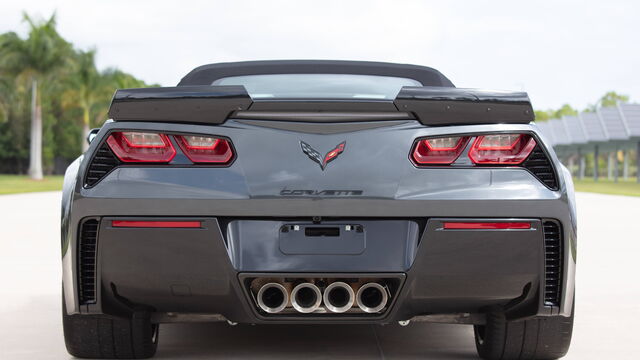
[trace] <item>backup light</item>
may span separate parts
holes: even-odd
[[[464,150],[470,138],[466,136],[461,136],[459,137],[441,137],[424,139],[418,140],[414,147],[412,154],[412,158],[415,163],[419,165],[447,165],[453,163],[460,155]]]
[[[521,164],[529,155],[536,146],[536,142],[530,135],[524,134],[496,134],[490,135],[478,136],[471,147],[469,154],[469,158],[476,164],[487,164],[516,165]]]
[[[114,132],[108,137],[107,142],[110,148],[121,161],[126,162],[166,163],[172,160],[176,154],[175,149],[166,135],[162,134],[147,132]]]
[[[233,151],[228,140],[221,138],[205,136],[198,136],[187,135],[183,136],[175,136],[176,139],[180,147],[185,154],[193,163],[228,164],[233,157]]]

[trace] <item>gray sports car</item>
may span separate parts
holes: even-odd
[[[251,324],[373,324],[435,322],[473,325],[479,356],[486,359],[556,359],[567,352],[572,334],[576,251],[576,218],[572,179],[536,127],[527,93],[461,89],[435,69],[420,66],[354,61],[263,61],[213,64],[199,67],[187,74],[176,87],[117,90],[112,102],[107,123],[90,134],[90,149],[69,167],[65,176],[62,209],[63,299],[64,333],[68,352],[83,358],[143,358],[155,355],[160,323],[210,321]]]

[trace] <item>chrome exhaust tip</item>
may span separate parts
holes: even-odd
[[[335,282],[327,286],[324,292],[323,298],[325,306],[329,311],[336,313],[342,313],[347,311],[353,306],[355,297],[353,289],[347,284],[343,282]]]
[[[272,282],[264,285],[260,288],[257,294],[257,301],[260,308],[267,313],[278,313],[285,309],[289,301],[289,296],[285,287],[278,283]]]
[[[315,285],[311,283],[301,283],[294,287],[291,293],[291,299],[292,305],[294,309],[301,313],[309,313],[313,312],[319,308],[321,304],[322,300],[322,294],[319,288]]]
[[[359,287],[356,297],[357,304],[362,311],[369,313],[376,313],[381,311],[386,305],[388,301],[388,294],[385,288],[381,285],[374,282],[363,284],[360,288]]]

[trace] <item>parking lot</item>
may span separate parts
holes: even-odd
[[[236,359],[256,358],[283,359],[319,359],[323,358],[344,359],[364,358],[407,359],[476,359],[472,327],[437,324],[411,324],[405,328],[397,325],[377,326],[354,325],[290,326],[281,325],[265,326],[240,325],[232,327],[225,324],[187,324],[163,325],[160,334],[161,340],[156,359],[209,359],[213,358]],[[566,359],[635,359],[639,357],[636,343],[638,332],[634,319],[640,318],[640,258],[640,237],[635,227],[640,211],[640,198],[578,193],[579,228],[576,314],[573,343]],[[60,267],[59,192],[0,196],[0,268],[2,283],[0,290],[0,359],[67,359],[62,333],[60,306]]]

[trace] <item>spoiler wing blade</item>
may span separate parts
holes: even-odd
[[[253,110],[258,114],[267,110],[274,115],[274,120],[305,121],[327,121],[314,117],[308,117],[301,114],[326,114],[348,111],[352,113],[362,112],[362,118],[366,119],[366,113],[383,112],[390,114],[397,113],[399,118],[406,118],[412,115],[424,125],[433,126],[504,123],[528,123],[534,120],[534,113],[527,94],[523,92],[506,92],[483,90],[436,87],[403,87],[395,99],[391,101],[356,99],[281,99],[253,101],[243,86],[181,86],[177,87],[130,89],[116,91],[108,114],[114,121],[150,121],[221,124],[237,111],[242,111],[242,118],[248,118]]]
[[[149,121],[172,122],[205,123],[222,123],[235,111],[248,109],[252,101],[244,86],[182,86],[178,87],[145,88],[116,90],[108,114],[114,121]]]
[[[434,126],[445,125],[483,124],[502,123],[528,123],[534,120],[534,113],[527,92],[512,92],[472,89],[433,87],[403,87],[394,102],[399,111],[412,112],[422,124]]]

